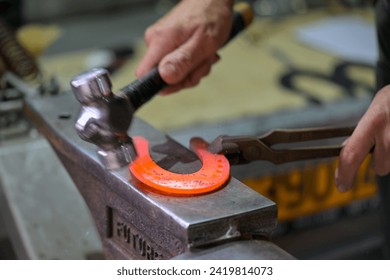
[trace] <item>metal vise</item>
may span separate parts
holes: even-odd
[[[89,208],[96,225],[104,247],[106,257],[110,259],[168,259],[173,258],[190,259],[289,259],[293,257],[268,240],[277,223],[277,211],[275,203],[259,194],[232,177],[225,186],[217,191],[203,195],[189,197],[169,196],[154,192],[133,177],[127,166],[110,172],[102,164],[96,154],[94,146],[80,139],[74,128],[79,105],[70,92],[59,96],[41,99],[27,99],[24,109],[26,115],[49,141],[58,156],[72,178]],[[150,154],[156,162],[169,171],[185,173],[192,172],[200,167],[200,163],[193,153],[139,119],[135,118],[129,133],[133,135],[140,135],[150,140]]]

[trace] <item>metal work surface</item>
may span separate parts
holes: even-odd
[[[56,97],[28,100],[24,110],[26,114],[49,141],[74,181],[89,207],[104,245],[107,258],[129,258],[164,259],[171,258],[185,252],[190,248],[205,246],[236,239],[269,237],[276,226],[276,207],[274,203],[233,178],[221,189],[206,195],[190,197],[177,197],[160,194],[152,191],[132,177],[127,167],[112,171],[105,169],[97,157],[95,146],[82,141],[75,132],[74,125],[79,108],[78,104],[71,94],[67,93]],[[159,165],[172,172],[183,173],[191,173],[200,168],[200,162],[192,153],[139,119],[135,119],[129,132],[130,136],[141,135],[150,141],[150,152],[153,158]]]
[[[46,140],[41,137],[26,137],[12,141],[2,142],[0,146],[0,213],[4,218],[4,225],[8,236],[11,241],[18,259],[88,259],[102,253],[102,247],[94,225],[83,200],[68,175],[59,162]]]
[[[250,260],[254,259],[261,260],[270,260],[278,259],[282,260],[293,259],[294,257],[281,249],[276,245],[270,241],[262,240],[243,240],[238,242],[224,244],[217,246],[204,250],[195,250],[192,252],[186,253],[178,256],[174,259],[182,260],[189,259],[208,260],[212,260],[214,259],[219,260],[223,259],[246,260]]]

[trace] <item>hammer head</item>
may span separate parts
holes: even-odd
[[[96,68],[80,74],[73,78],[71,82],[71,87],[76,98],[81,104],[80,112],[76,121],[75,127],[79,136],[84,140],[93,143],[98,146],[98,156],[105,166],[109,169],[115,169],[126,165],[133,161],[137,155],[132,140],[127,133],[135,110],[125,95],[119,96],[112,92],[112,84],[107,70],[100,68]]]

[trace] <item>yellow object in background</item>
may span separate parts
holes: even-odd
[[[279,222],[284,222],[307,216],[312,215],[334,208],[346,206],[354,201],[367,199],[376,195],[377,191],[376,177],[374,172],[370,167],[371,157],[367,157],[360,168],[355,182],[354,187],[351,191],[344,193],[339,192],[333,182],[333,175],[338,163],[337,160],[323,160],[316,164],[307,164],[307,165],[293,168],[284,172],[275,173],[259,178],[250,178],[242,180],[246,185],[277,203],[278,207],[278,218]]]
[[[34,57],[38,57],[54,42],[61,36],[61,32],[60,28],[55,25],[51,25],[31,24],[32,25],[27,25],[20,28],[17,32],[17,38],[22,46]]]

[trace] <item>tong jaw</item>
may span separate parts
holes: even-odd
[[[274,162],[273,157],[274,150],[269,147],[260,141],[258,137],[250,136],[225,136],[223,135],[218,137],[210,144],[209,149],[210,152],[220,154],[224,154],[229,161],[231,165],[245,164],[257,160],[263,159]]]

